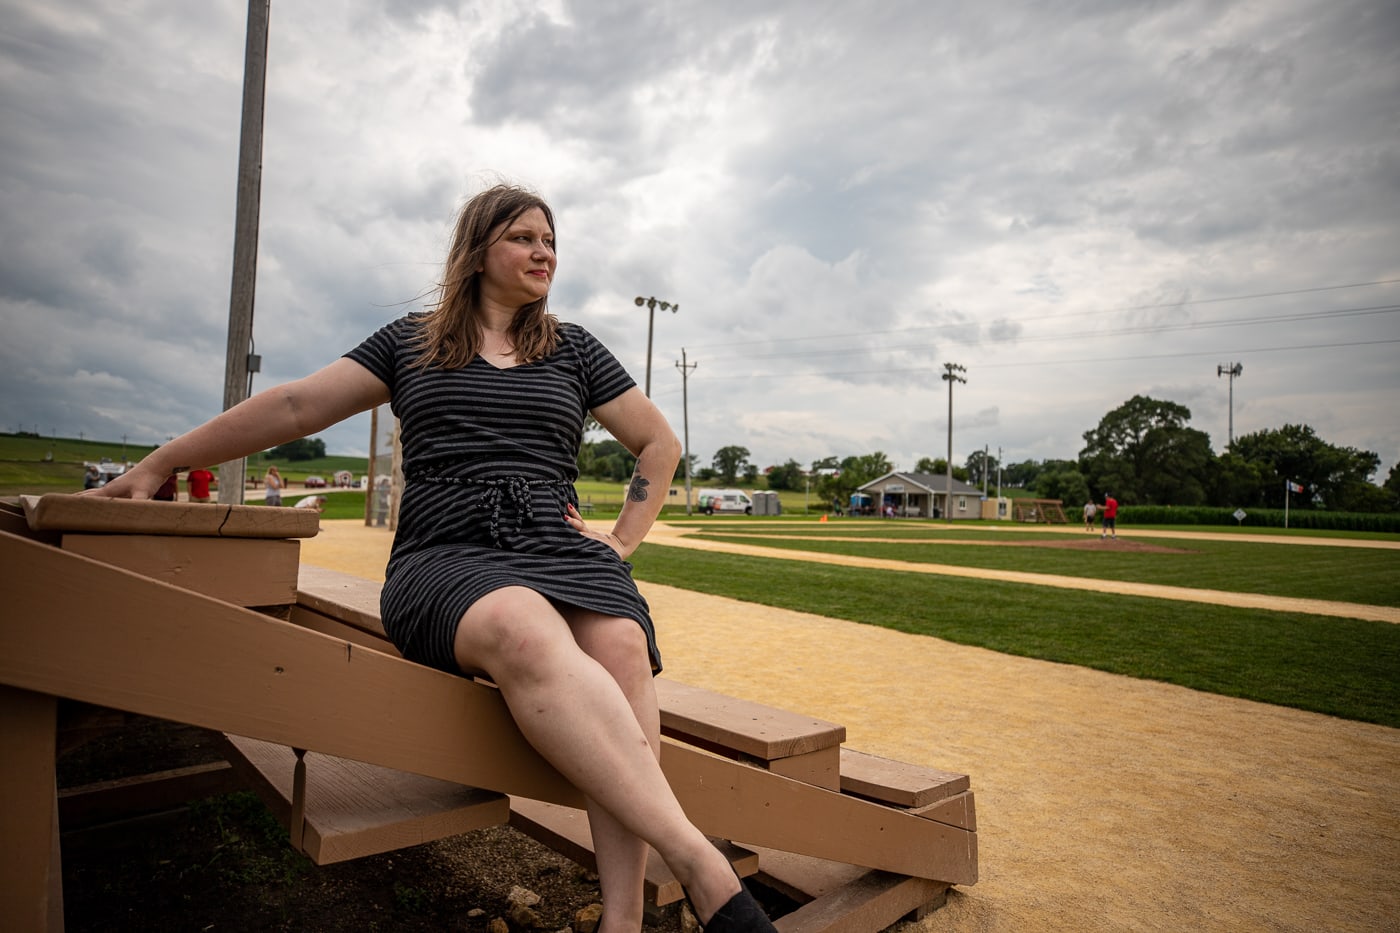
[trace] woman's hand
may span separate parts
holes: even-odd
[[[576,507],[571,503],[566,506],[564,518],[567,524],[586,537],[601,541],[613,549],[621,559],[626,559],[629,553],[622,541],[613,534],[600,532],[592,530],[582,518]]]
[[[149,500],[166,480],[169,474],[151,467],[143,467],[144,460],[134,465],[101,487],[81,491],[75,495],[84,495],[115,498],[127,498],[137,500]]]

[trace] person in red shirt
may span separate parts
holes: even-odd
[[[1112,531],[1112,537],[1116,539],[1116,517],[1119,505],[1116,499],[1110,494],[1105,494],[1105,503],[1103,507],[1102,528],[1101,539],[1108,536]]]
[[[214,478],[211,471],[201,468],[197,468],[190,471],[187,476],[188,498],[190,502],[210,502],[210,485]]]

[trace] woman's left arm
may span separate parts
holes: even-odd
[[[641,389],[634,386],[616,398],[593,409],[592,414],[618,441],[638,458],[622,510],[611,534],[591,531],[576,510],[571,509],[565,520],[581,533],[608,543],[625,559],[635,551],[654,522],[667,496],[681,453],[680,442],[664,417]]]

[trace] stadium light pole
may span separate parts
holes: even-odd
[[[945,494],[945,516],[951,523],[952,519],[951,499],[952,479],[952,434],[953,412],[953,386],[955,382],[967,383],[967,379],[958,374],[966,371],[965,367],[952,363],[945,363],[941,379],[948,383],[948,418],[947,441],[946,477]]]
[[[634,299],[637,307],[646,306],[649,310],[649,319],[645,387],[645,394],[649,399],[650,395],[652,360],[652,352],[655,310],[658,306],[664,311],[669,310],[675,313],[679,311],[679,305],[652,297],[644,298],[639,296]]]
[[[1232,449],[1233,445],[1233,380],[1242,374],[1242,363],[1230,363],[1217,366],[1217,378],[1227,374],[1229,378],[1228,438],[1227,448]]]

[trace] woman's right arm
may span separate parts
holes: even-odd
[[[350,416],[390,400],[389,388],[360,364],[343,357],[307,377],[265,390],[157,449],[125,473],[100,488],[78,494],[148,500],[170,473],[202,466],[210,466],[238,459],[315,433]]]

